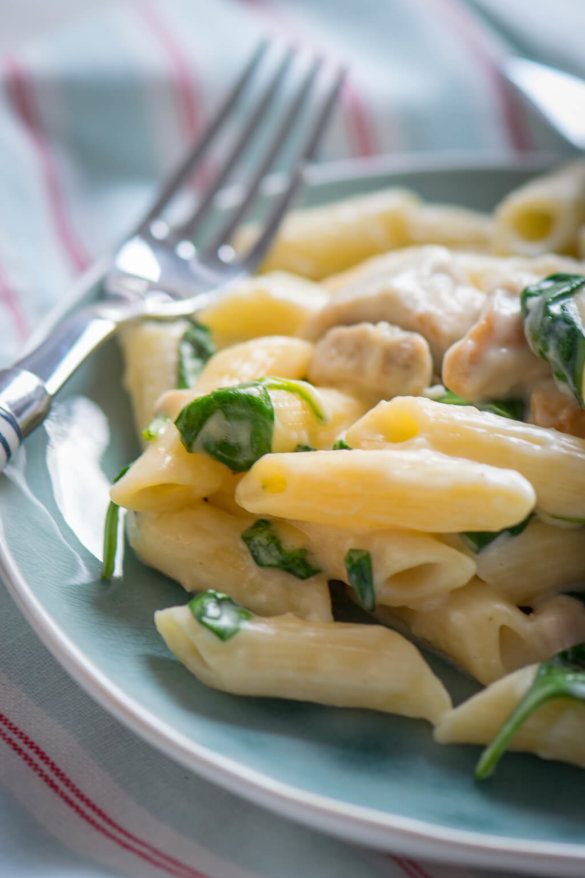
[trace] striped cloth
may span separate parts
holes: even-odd
[[[556,137],[519,105],[498,74],[497,57],[514,42],[544,61],[569,64],[576,73],[585,73],[581,47],[585,7],[570,0],[483,0],[465,4],[453,0],[271,0],[141,0],[108,8],[2,60],[0,67],[0,356],[3,365],[17,355],[28,335],[84,268],[109,249],[141,213],[158,182],[205,123],[211,109],[262,34],[316,48],[348,63],[351,71],[323,150],[323,159],[418,151],[470,150],[510,155],[530,149],[563,149]],[[409,858],[361,849],[287,822],[195,777],[133,736],[80,691],[40,644],[4,590],[0,591],[0,875],[21,878],[25,876],[92,878],[115,876],[198,878],[292,878],[299,875],[339,878],[488,878],[486,871],[418,863]],[[497,32],[485,23],[485,12],[502,27]]]

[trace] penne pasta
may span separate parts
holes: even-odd
[[[116,504],[132,510],[165,509],[175,509],[197,501],[208,495],[219,491],[229,485],[232,477],[228,469],[220,463],[205,455],[188,453],[181,443],[179,434],[173,423],[169,421],[149,443],[140,457],[130,466],[128,470],[111,488],[111,499]]]
[[[220,298],[201,312],[199,320],[211,330],[216,345],[221,348],[246,340],[266,336],[283,335],[294,336],[310,316],[325,305],[329,296],[325,288],[301,277],[283,272],[272,273],[247,279],[236,283]]]
[[[262,267],[262,271],[287,271],[317,280],[341,271],[375,254],[406,245],[406,219],[411,206],[417,202],[416,196],[404,189],[389,189],[383,191],[353,197],[328,205],[292,212],[286,217]],[[251,244],[257,233],[256,226],[249,226],[236,235],[236,249],[244,249]]]
[[[348,582],[347,555],[353,550],[365,551],[370,555],[375,605],[399,606],[415,608],[434,600],[466,584],[476,573],[476,561],[462,551],[458,551],[446,545],[433,535],[400,529],[392,530],[344,530],[337,528],[297,522],[296,526],[307,536],[312,556],[330,579]]]
[[[519,605],[530,603],[537,598],[551,592],[582,588],[585,584],[585,532],[582,527],[561,527],[533,518],[522,532],[515,535],[505,532],[475,554],[468,551],[475,561],[478,577],[511,601]],[[465,542],[457,538],[456,546],[465,552]]]
[[[397,526],[422,531],[498,530],[518,523],[532,511],[535,497],[531,486],[519,473],[450,457],[428,449],[403,451],[387,450],[368,451],[363,450],[267,455],[259,459],[237,485],[236,501],[247,511],[342,527],[380,528]]]
[[[420,203],[412,206],[407,215],[406,226],[407,245],[437,244],[451,248],[487,252],[492,248],[494,235],[494,221],[491,215],[453,205]]]
[[[453,659],[457,665],[483,684],[487,684],[527,664],[548,659],[558,651],[585,640],[585,607],[578,601],[566,596],[556,596],[535,605],[527,614],[502,595],[476,579],[467,585],[450,593],[441,601],[419,610],[402,608],[393,609],[384,617],[384,608],[379,608],[377,615],[383,620],[397,619],[405,623],[411,633]]]
[[[514,470],[530,482],[536,493],[538,509],[553,517],[585,520],[585,440],[479,410],[472,406],[451,406],[420,397],[399,397],[391,401],[380,403],[347,431],[347,441],[352,446],[371,449],[383,449],[407,442],[421,448],[430,448],[447,455]]]
[[[158,611],[155,617],[157,627],[171,651],[201,680],[214,688],[241,695],[282,697],[338,706],[368,708],[437,722],[450,706],[450,696],[413,645],[400,635],[380,626],[344,623],[306,622],[290,614],[268,618],[248,614],[233,624],[229,638],[223,639],[199,621],[188,606]],[[213,595],[208,598],[217,606],[218,600]],[[232,620],[237,611],[230,607]]]
[[[174,419],[189,402],[218,388],[255,380],[271,375],[276,375],[282,378],[299,379],[306,375],[313,348],[311,344],[296,338],[280,336],[271,336],[240,343],[220,351],[208,362],[193,387],[189,389],[170,391],[159,398],[156,411]]]
[[[165,392],[177,387],[178,357],[179,340],[189,325],[187,321],[179,321],[172,323],[152,321],[144,321],[126,328],[119,336],[125,363],[124,383],[132,401],[136,429],[139,435],[147,427],[154,415],[158,398]]]
[[[577,252],[579,228],[585,223],[585,161],[577,160],[551,173],[537,178],[509,194],[497,207],[494,215],[495,225],[494,246],[497,251],[504,254],[510,253],[534,256],[544,253],[552,252],[573,254]]]
[[[509,716],[533,683],[539,666],[531,664],[493,683],[443,716],[435,728],[435,739],[442,744],[455,743],[489,744]],[[508,744],[510,749],[535,753],[543,759],[555,759],[585,767],[585,739],[582,732],[585,721],[585,704],[564,697],[543,705],[530,716]]]
[[[253,518],[242,513],[234,514],[214,506],[211,502],[201,503],[178,510],[155,512],[141,512],[129,516],[128,534],[131,545],[141,560],[177,581],[188,591],[199,591],[220,586],[233,597],[260,615],[278,615],[284,613],[295,613],[299,618],[326,621],[331,620],[331,602],[326,578],[318,573],[302,581],[285,570],[258,566],[242,539],[242,534],[255,522]]]

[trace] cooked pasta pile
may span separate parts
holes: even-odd
[[[195,595],[184,605],[157,612],[155,624],[171,651],[205,684],[240,695],[275,696],[386,711],[431,721],[439,742],[489,743],[515,707],[522,711],[543,680],[583,673],[585,550],[585,422],[583,378],[585,367],[585,265],[578,260],[585,242],[585,162],[576,162],[512,192],[491,215],[423,202],[412,192],[393,189],[291,214],[258,276],[241,281],[193,321],[141,323],[124,332],[127,382],[144,451],[111,488],[112,505],[126,508],[129,541],[141,560],[175,579]],[[511,745],[585,766],[584,707],[568,684],[532,705]],[[454,709],[449,694],[411,639],[441,651],[486,688]],[[333,618],[330,583],[339,583],[375,624],[339,622]],[[247,228],[239,245],[255,232]]]

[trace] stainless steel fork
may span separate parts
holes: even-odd
[[[300,82],[290,85],[292,79],[298,80],[299,55],[292,48],[284,53],[246,116],[246,121],[212,179],[187,217],[174,225],[166,218],[169,210],[210,153],[255,79],[261,76],[275,50],[262,43],[193,149],[163,188],[145,217],[118,249],[103,282],[103,295],[91,305],[71,313],[32,351],[0,373],[0,472],[25,438],[49,413],[52,399],[78,366],[109,337],[129,322],[148,317],[170,319],[193,315],[216,299],[237,279],[251,274],[263,259],[283,218],[302,182],[304,167],[314,154],[332,109],[344,75],[343,68],[329,68],[319,57],[306,64]],[[193,241],[211,215],[217,196],[273,111],[283,104],[286,87],[292,92],[285,111],[257,159],[238,200],[209,239],[198,246]],[[266,177],[289,140],[302,124],[302,136],[281,192],[275,197],[261,226],[258,237],[246,252],[236,254],[229,244],[236,229],[253,204]]]

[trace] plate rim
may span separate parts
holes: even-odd
[[[45,646],[64,669],[92,699],[124,725],[159,751],[210,781],[281,816],[348,841],[384,850],[457,864],[531,870],[547,875],[551,867],[562,868],[565,875],[582,875],[585,862],[585,844],[536,840],[531,838],[509,837],[437,825],[430,822],[341,801],[322,794],[303,790],[244,765],[188,738],[135,701],[95,666],[55,622],[36,596],[33,588],[25,579],[4,540],[0,538],[0,573],[13,599]],[[312,186],[410,173],[467,170],[541,170],[567,157],[540,152],[523,155],[460,153],[381,156],[367,159],[353,159],[312,166],[307,173],[307,185]],[[33,336],[35,342],[46,335],[60,318],[84,296],[103,276],[109,260],[104,256],[79,278],[69,295],[46,317]],[[282,185],[282,175],[274,175],[268,182],[269,190]],[[238,186],[227,189],[227,198],[237,197]]]

